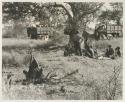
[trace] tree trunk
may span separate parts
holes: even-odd
[[[80,40],[80,36],[79,38],[77,34],[78,34],[78,28],[77,23],[73,21],[74,22],[70,22],[70,24],[71,24],[69,28],[66,28],[70,30],[66,33],[69,33],[66,35],[69,35],[69,41],[67,47],[69,47],[65,49],[67,53],[67,56],[73,54],[77,55],[81,55],[81,50],[79,40]],[[64,51],[64,53],[65,53],[65,52]]]
[[[73,40],[74,36],[75,35],[69,35],[69,40],[68,44],[70,49],[72,52],[73,53],[75,53],[74,42],[74,38]]]

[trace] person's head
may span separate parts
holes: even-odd
[[[120,50],[120,47],[118,46],[114,49],[116,50]]]
[[[120,50],[120,47],[118,45],[117,49]]]
[[[109,45],[107,46],[110,48],[113,46]]]

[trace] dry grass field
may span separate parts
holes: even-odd
[[[7,39],[3,39],[2,43],[3,53],[2,51],[3,72],[2,77],[3,75],[3,82],[2,80],[3,88],[3,99],[34,99],[39,100],[37,99],[54,100],[82,100],[80,99],[87,100],[113,100],[113,99],[117,100],[122,99],[122,69],[123,59],[122,57],[114,59],[115,60],[108,59],[98,60],[80,56],[74,56],[64,57],[63,54],[63,47],[54,47],[56,46],[49,42],[43,42],[39,40],[33,40]],[[24,69],[28,70],[29,59],[29,55],[28,51],[31,46],[33,49],[33,54],[35,58],[42,67],[43,68],[43,72],[45,76],[50,72],[51,74],[56,75],[55,79],[61,79],[57,84],[57,80],[53,80],[53,83],[51,82],[35,85],[31,84],[27,85],[22,85],[21,80],[25,79],[25,75],[24,77],[23,72]],[[122,38],[118,38],[118,39],[109,40],[105,40],[96,42],[95,46],[99,51],[103,51],[108,44],[111,44],[114,49],[117,45],[121,47],[121,50],[122,54],[123,47]],[[7,74],[11,72],[13,75],[11,84],[9,84],[7,78]],[[62,91],[61,88],[63,86],[65,91]],[[75,72],[72,74],[68,74],[72,72]],[[48,46],[47,48],[45,47]]]

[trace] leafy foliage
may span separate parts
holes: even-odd
[[[110,7],[111,6],[113,10],[109,10],[103,11],[101,12],[101,16],[100,14],[98,18],[99,20],[100,21],[107,22],[111,20],[116,21],[117,25],[118,24],[122,23],[120,22],[122,18],[123,14],[123,7],[122,3],[115,2],[117,3],[110,3]]]
[[[92,14],[97,11],[101,7],[103,3],[99,3],[89,2],[91,3],[84,2],[80,3],[82,2],[77,3],[75,2],[68,2],[61,4],[59,3],[43,3],[27,2],[4,2],[2,8],[3,6],[3,13],[5,14],[4,17],[8,19],[14,19],[16,20],[21,18],[25,18],[26,16],[26,15],[30,14],[35,17],[37,18],[35,19],[44,18],[42,19],[47,18],[47,20],[50,16],[50,14],[53,15],[60,15],[58,14],[68,15],[70,23],[74,21],[75,23],[79,21],[83,18],[87,16],[86,15]],[[70,10],[65,6],[62,4],[68,5],[70,6],[71,10]],[[70,12],[72,12],[73,16],[72,16]],[[63,9],[58,9],[58,8],[62,8]]]

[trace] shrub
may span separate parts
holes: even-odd
[[[6,65],[18,67],[24,66],[28,64],[30,59],[30,55],[22,54],[19,53],[13,50],[14,51],[9,52],[5,52],[5,50],[2,55],[2,62],[4,68]]]
[[[5,26],[2,30],[2,37],[5,38],[26,38],[27,37],[26,28],[24,24],[20,24],[16,23],[18,24],[15,23],[14,27],[7,27]]]

